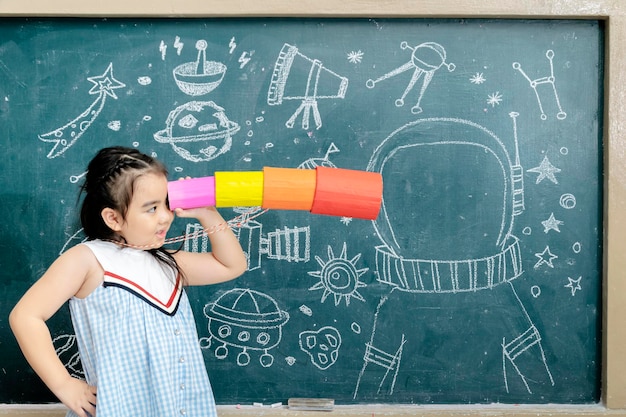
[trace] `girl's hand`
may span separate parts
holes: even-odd
[[[195,218],[201,220],[207,217],[213,217],[219,214],[215,207],[203,207],[201,208],[196,208],[188,209],[176,208],[174,211],[177,216],[183,218]]]
[[[223,221],[220,214],[215,207],[202,207],[198,208],[193,208],[187,209],[177,208],[173,211],[178,217],[183,218],[194,218],[198,219],[201,223],[204,221],[210,223],[216,220]],[[179,181],[184,181],[192,178],[190,177],[186,177],[184,178],[179,178],[178,182]]]
[[[54,393],[61,402],[79,416],[82,417],[96,416],[96,387],[88,385],[85,381],[72,377],[71,377],[62,384],[64,385],[53,391]]]

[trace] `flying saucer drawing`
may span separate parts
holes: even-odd
[[[249,289],[235,288],[224,293],[213,303],[207,304],[204,309],[204,315],[209,319],[208,327],[211,337],[201,339],[201,346],[206,349],[210,347],[213,339],[222,344],[215,348],[215,356],[219,359],[226,359],[229,353],[229,347],[241,349],[237,356],[237,364],[244,367],[250,363],[250,355],[247,351],[262,351],[259,360],[262,367],[271,367],[275,358],[268,352],[280,343],[282,336],[282,327],[289,319],[288,312],[280,309],[276,301],[266,294]]]
[[[101,75],[86,78],[95,85],[89,90],[89,94],[98,96],[87,109],[74,119],[62,126],[46,133],[39,135],[39,139],[46,142],[55,144],[46,156],[51,159],[63,154],[68,149],[80,138],[96,119],[105,105],[107,96],[117,99],[117,96],[114,90],[126,87],[126,85],[113,77],[113,66],[110,62],[105,72]]]

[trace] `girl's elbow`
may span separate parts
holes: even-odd
[[[243,261],[238,263],[233,272],[234,272],[234,278],[236,278],[242,275],[247,271],[248,267],[248,264],[247,259],[244,255]]]
[[[10,327],[13,333],[17,333],[16,332],[19,327],[19,326],[23,321],[20,314],[20,310],[19,305],[16,305],[11,311],[8,318],[9,324]]]

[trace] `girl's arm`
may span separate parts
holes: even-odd
[[[206,253],[176,252],[174,256],[179,266],[184,272],[188,285],[204,285],[228,281],[241,275],[247,268],[247,260],[237,238],[214,206],[196,209],[186,210],[176,209],[176,214],[180,217],[194,217],[198,219],[204,228],[210,231],[208,235],[211,246],[211,252]]]
[[[10,313],[9,320],[11,328],[25,357],[32,368],[58,399],[80,416],[87,416],[86,411],[95,416],[95,387],[90,387],[83,381],[71,377],[56,354],[48,327],[45,322],[69,299],[82,289],[90,276],[94,276],[94,267],[99,267],[91,251],[82,244],[72,248],[59,257],[46,272],[24,295]]]

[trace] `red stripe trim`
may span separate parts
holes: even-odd
[[[178,294],[180,294],[180,282],[181,284],[180,274],[177,274],[177,280],[176,278],[175,288],[170,297],[167,303],[168,304],[164,304],[157,298],[145,289],[136,283],[128,279],[113,273],[105,271],[104,275],[109,276],[124,283],[128,287],[137,289],[140,292],[148,297],[154,302],[165,307],[166,309],[170,307],[176,299]]]

